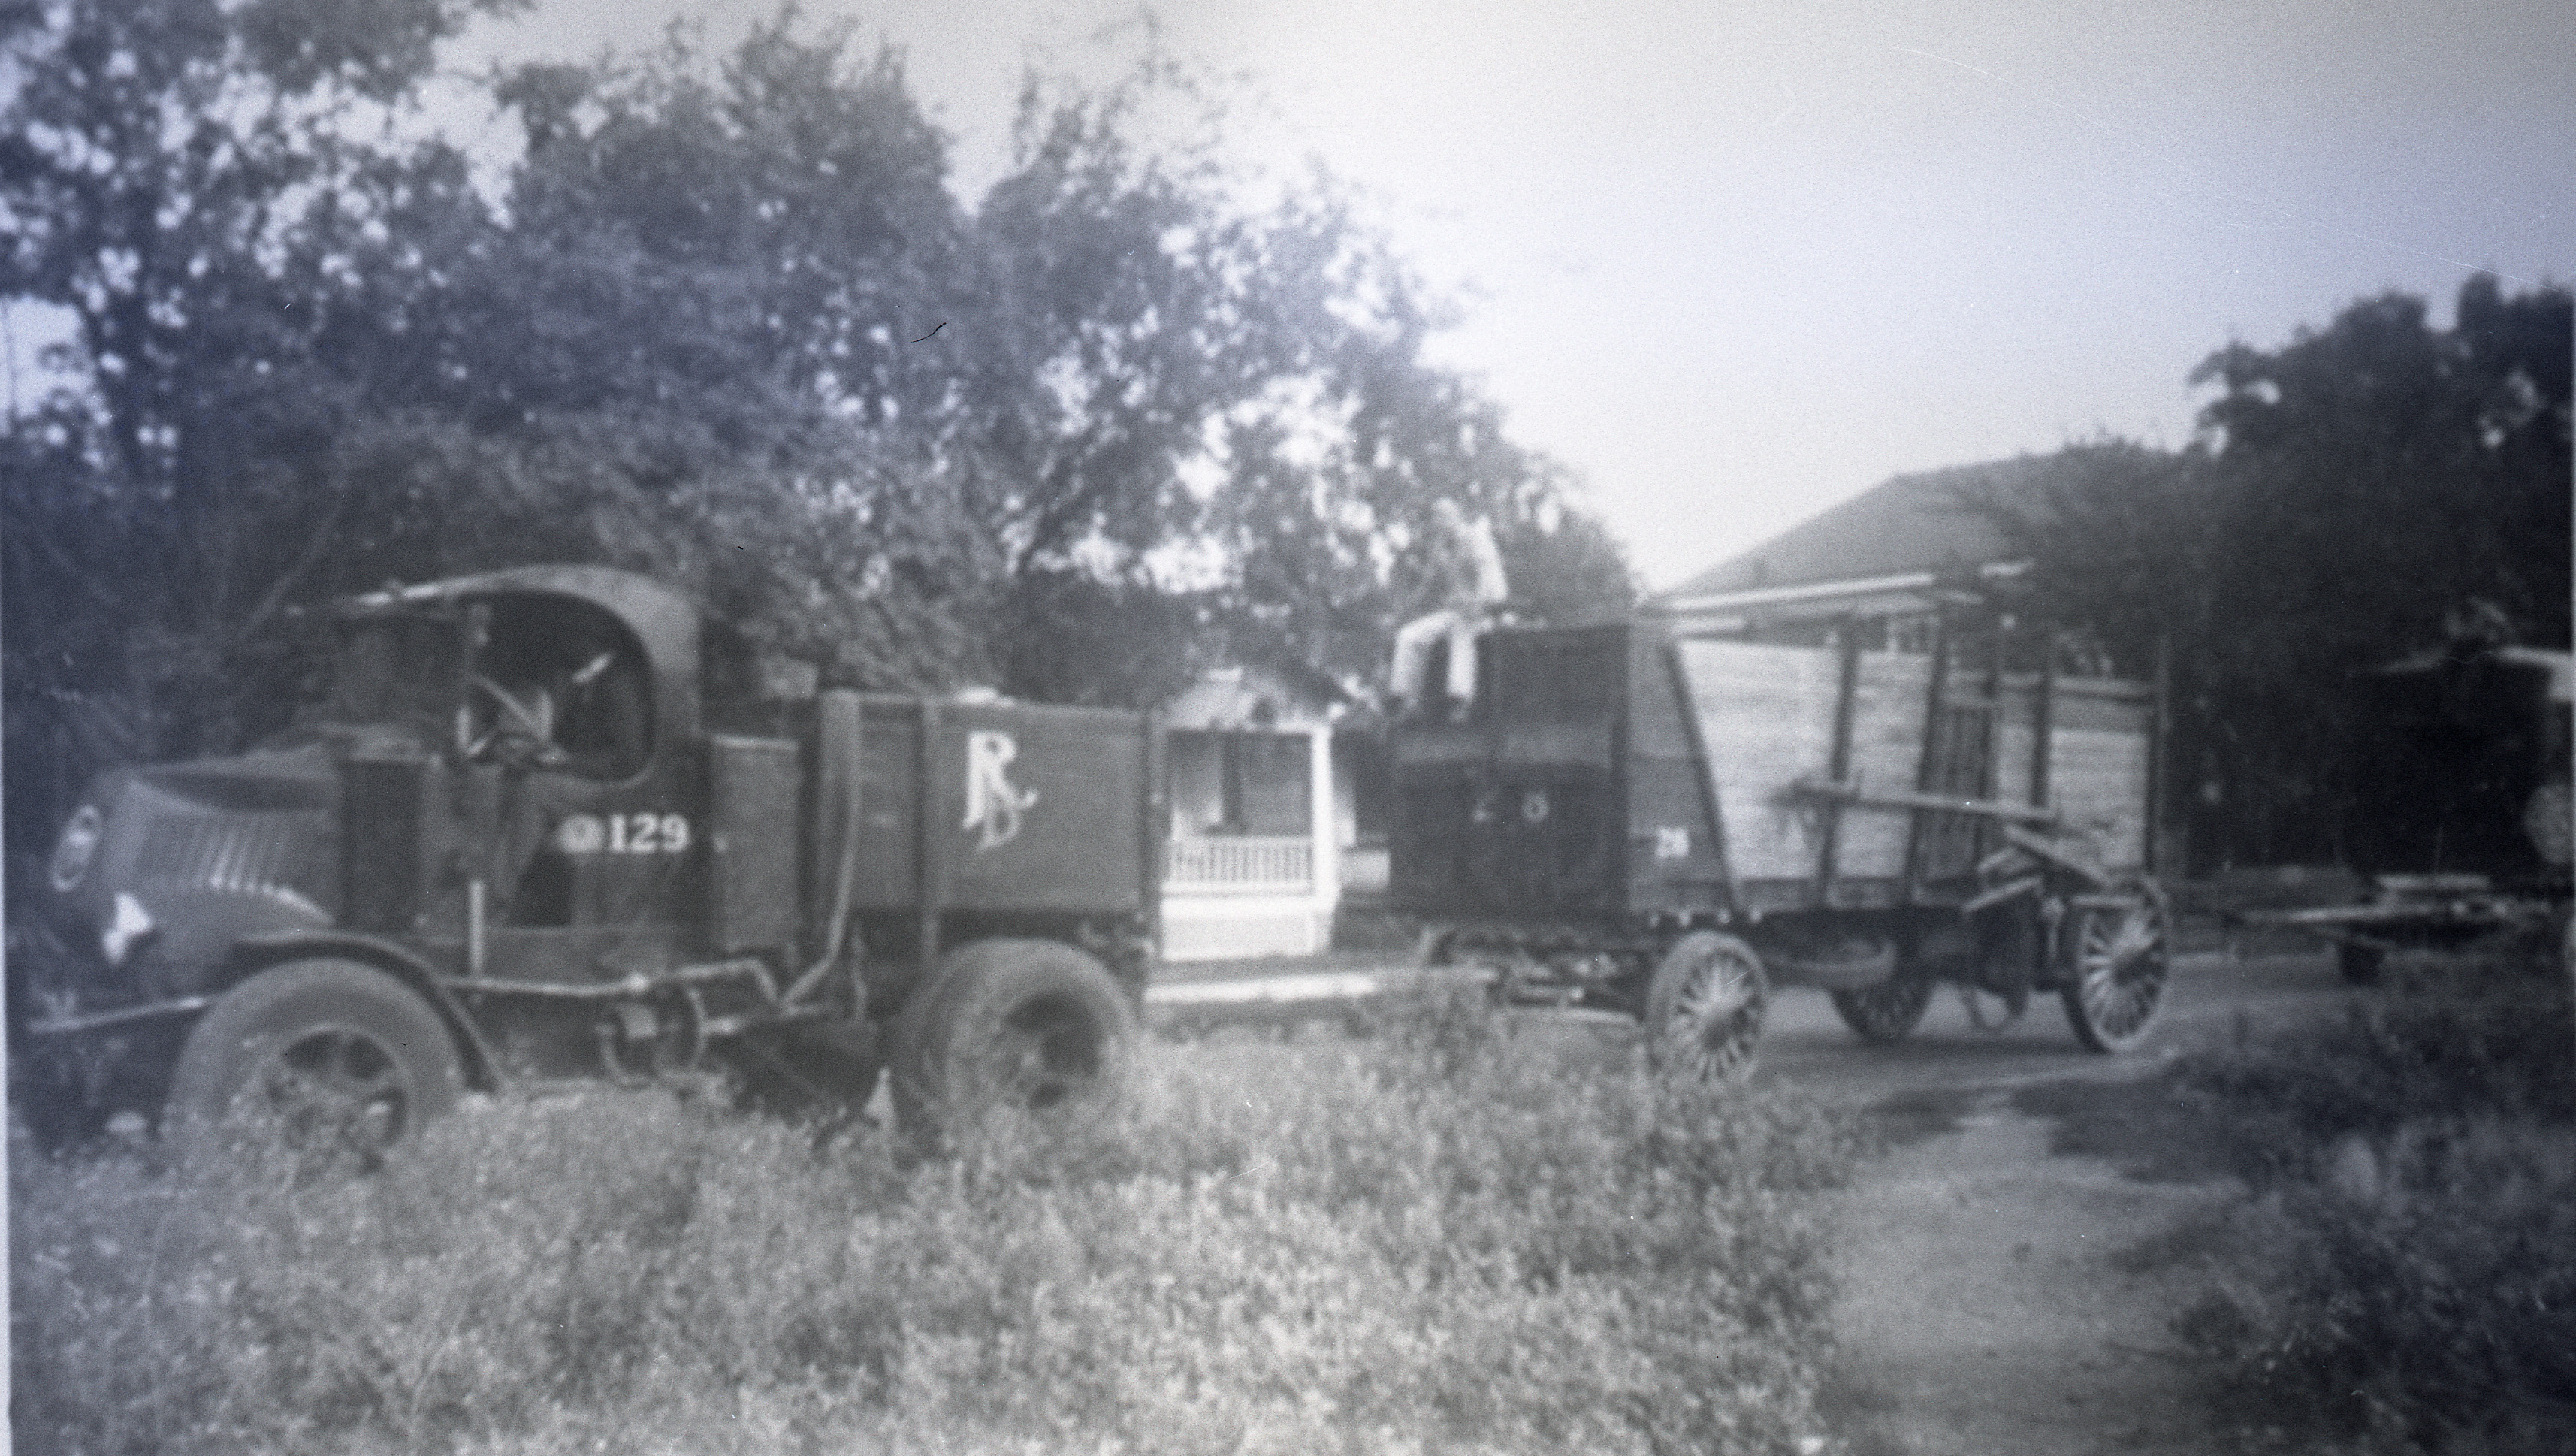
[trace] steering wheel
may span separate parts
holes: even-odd
[[[541,764],[563,757],[563,750],[550,741],[546,725],[539,713],[488,676],[476,672],[469,679],[470,688],[490,699],[499,709],[491,726],[467,747],[468,758],[507,757],[509,745],[520,741],[537,745],[528,755]]]

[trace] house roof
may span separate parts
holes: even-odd
[[[2027,455],[2013,459],[1898,475],[1657,596],[1649,607],[1676,608],[1694,599],[1737,592],[1829,582],[1859,581],[1992,563],[2008,558],[2007,543],[1983,517],[1962,507],[1963,498],[1990,494],[2006,498],[2041,489],[2058,457]]]
[[[1201,729],[1300,728],[1332,722],[1340,705],[1333,696],[1292,680],[1288,675],[1256,666],[1238,665],[1208,670],[1176,694],[1163,709],[1166,725],[1177,730]]]

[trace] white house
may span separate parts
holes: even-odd
[[[1163,887],[1163,956],[1174,961],[1313,954],[1328,947],[1342,887],[1342,852],[1356,818],[1347,788],[1337,793],[1333,745],[1333,705],[1256,668],[1211,671],[1165,708],[1171,831]]]

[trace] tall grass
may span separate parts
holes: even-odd
[[[1006,1128],[968,1157],[914,1164],[892,1138],[870,1133],[817,1150],[806,1130],[648,1094],[497,1106],[449,1119],[377,1177],[310,1188],[257,1161],[173,1175],[126,1155],[57,1164],[12,1157],[15,1432],[24,1451],[1153,1451],[1778,1451],[1815,1428],[1811,1402],[1829,1292],[1810,1194],[1840,1177],[1850,1149],[1841,1125],[1781,1092],[1667,1089],[1639,1072],[1574,1080],[1476,1018],[1431,1007],[1359,1041],[1154,1047],[1133,1115],[1069,1139]]]
[[[2343,1025],[2188,1064],[2173,1078],[2259,1190],[2228,1231],[2223,1287],[2185,1314],[2177,1332],[2210,1366],[2230,1402],[2247,1420],[2355,1450],[2557,1454],[2576,1449],[2576,1012],[2558,968],[2486,961],[2439,973],[2420,967],[2389,995],[2361,1001]]]

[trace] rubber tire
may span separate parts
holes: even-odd
[[[2356,987],[2372,987],[2380,983],[2388,954],[2380,948],[2346,942],[2336,945],[2335,957],[2339,975],[2346,984]]]
[[[2151,1031],[2171,980],[2171,922],[2162,894],[2149,882],[2139,880],[2120,886],[2118,892],[2136,895],[2136,904],[2125,907],[2070,907],[2059,929],[2058,964],[2061,998],[2070,1027],[2085,1048],[2105,1055],[2125,1052],[2138,1046]],[[2106,973],[2116,982],[2124,972],[2135,968],[2142,957],[2149,961],[2144,975],[2143,1007],[2112,1021],[2097,1015],[2086,994],[2088,978],[2098,983]],[[2147,945],[2123,958],[2104,965],[2099,958],[2117,953],[2121,920],[2134,915],[2146,920]]]
[[[291,1145],[300,1153],[353,1153],[361,1170],[370,1169],[430,1121],[452,1110],[463,1088],[462,1061],[448,1027],[422,997],[385,972],[349,961],[319,959],[289,963],[254,974],[224,993],[189,1029],[173,1074],[163,1121],[182,1147],[197,1146],[227,1127],[264,1072],[282,1055],[319,1034],[335,1033],[354,1038],[382,1058],[382,1088],[395,1102],[386,1132],[330,1149]]]
[[[1834,1009],[1848,1028],[1866,1042],[1875,1045],[1893,1045],[1907,1038],[1924,1019],[1937,987],[1933,978],[1901,960],[1897,972],[1886,980],[1869,986],[1831,991],[1830,996]]]
[[[1660,959],[1649,983],[1646,1024],[1648,1053],[1659,1070],[1708,1082],[1739,1079],[1751,1070],[1769,999],[1768,978],[1757,953],[1740,938],[1715,931],[1695,931],[1678,938]],[[1690,1005],[1696,986],[1721,966],[1733,967],[1743,995],[1720,1019]]]
[[[1059,1126],[1102,1118],[1123,1103],[1133,1078],[1142,1033],[1131,1000],[1100,961],[1073,945],[1042,939],[988,939],[948,952],[932,982],[909,998],[896,1023],[892,1096],[900,1125],[919,1145],[936,1151],[964,1140],[998,1107],[1012,1103]],[[1017,1040],[1020,1054],[1008,1069],[996,1065],[996,1052]],[[1058,1023],[1045,1031],[1012,1023],[1043,1016]]]

